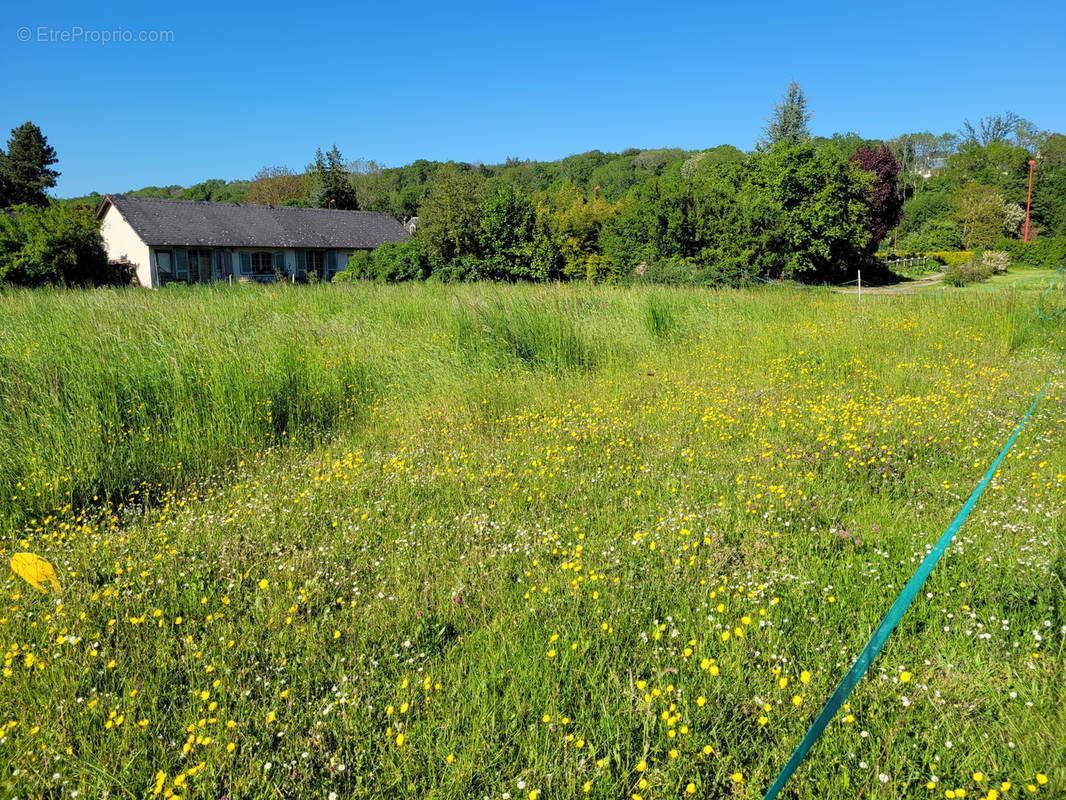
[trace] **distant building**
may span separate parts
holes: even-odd
[[[380,213],[149,198],[107,194],[96,211],[109,261],[127,264],[142,286],[153,288],[170,282],[203,283],[230,279],[269,282],[279,274],[305,279],[314,274],[326,281],[345,268],[349,257],[357,250],[371,250],[386,242],[402,242],[411,236],[393,216]]]
[[[923,178],[927,179],[938,173],[946,167],[948,160],[946,157],[937,157],[928,159],[924,165],[918,169],[918,174]]]

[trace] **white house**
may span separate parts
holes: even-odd
[[[107,194],[96,211],[109,261],[128,264],[142,286],[157,287],[170,282],[204,283],[223,279],[273,281],[278,273],[304,279],[313,274],[327,281],[346,266],[349,257],[357,250],[371,250],[386,242],[402,242],[411,236],[395,218],[383,213],[148,198]]]

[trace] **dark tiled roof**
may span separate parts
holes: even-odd
[[[373,248],[387,242],[400,242],[411,237],[395,218],[384,213],[302,208],[108,195],[100,205],[97,215],[101,217],[111,203],[148,245],[285,248]]]

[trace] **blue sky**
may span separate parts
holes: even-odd
[[[892,4],[882,8],[846,3],[639,4],[622,1],[610,4],[532,3],[510,8],[498,3],[254,4],[201,3],[55,3],[46,9],[24,4],[6,11],[0,34],[0,141],[27,119],[39,125],[59,154],[57,196],[250,177],[264,165],[286,165],[298,171],[312,160],[315,148],[337,144],[346,159],[364,158],[395,167],[420,158],[495,163],[511,156],[549,161],[580,151],[675,146],[694,150],[726,143],[750,150],[790,80],[798,81],[808,95],[814,135],[855,131],[868,138],[888,138],[910,131],[955,132],[964,120],[1010,110],[1051,131],[1066,132],[1065,3],[1037,2],[1017,6],[987,1]],[[140,31],[172,31],[172,42],[86,41],[110,34],[137,37]]]

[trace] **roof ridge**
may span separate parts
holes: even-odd
[[[228,201],[195,200],[184,198],[164,198],[120,193],[105,195],[104,198],[119,198],[137,201],[149,201],[165,203],[198,204],[204,205],[267,208],[282,209],[311,212],[324,212],[335,213],[339,211],[347,213],[369,214],[393,216],[387,212],[373,211],[361,209],[343,209],[315,207],[276,205],[257,203],[243,203]]]

